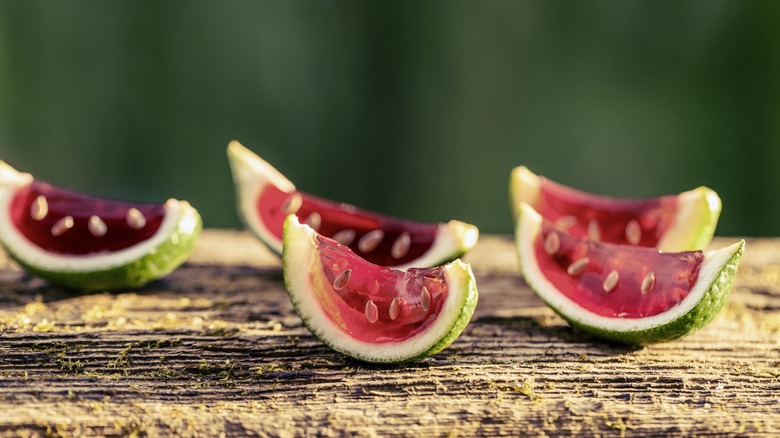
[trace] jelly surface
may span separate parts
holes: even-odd
[[[318,263],[314,264],[310,273],[310,281],[320,303],[333,324],[355,339],[371,343],[401,342],[426,330],[438,316],[446,300],[447,294],[447,284],[443,267],[418,269],[412,268],[404,272],[374,265],[358,257],[346,247],[328,238],[316,236]]]
[[[329,238],[345,236],[349,239],[340,238],[343,243],[359,256],[374,264],[382,266],[398,266],[411,262],[426,253],[432,246],[438,231],[437,224],[426,224],[386,217],[361,210],[351,205],[329,201],[300,192],[287,193],[280,190],[271,184],[258,197],[257,208],[265,226],[277,238],[282,239],[284,218],[290,213],[295,213],[302,223],[309,223],[320,234]],[[290,201],[295,197],[299,197],[296,203]]]
[[[162,205],[150,204],[139,204],[100,198],[58,188],[44,182],[34,181],[16,192],[10,204],[10,210],[12,221],[19,231],[30,241],[44,250],[64,255],[84,255],[119,251],[139,243],[153,236],[158,229],[165,215],[165,210]],[[138,212],[130,215],[136,221],[128,220],[128,213],[132,208]]]
[[[584,308],[601,316],[625,318],[640,318],[660,314],[676,306],[689,294],[697,279],[704,256],[702,251],[675,253],[662,253],[653,249],[601,243],[573,236],[545,222],[534,244],[535,256],[542,272],[557,290]]]
[[[597,234],[597,240],[612,243],[645,247],[655,247],[672,223],[677,210],[677,196],[669,196],[651,199],[631,200],[620,200],[594,196],[559,184],[542,177],[539,199],[535,208],[545,219],[557,224],[568,232],[576,236],[587,236]],[[640,230],[632,230],[630,224],[634,220]],[[633,231],[635,240],[631,242],[629,238]]]

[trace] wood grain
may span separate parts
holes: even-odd
[[[476,273],[481,298],[475,316],[461,338],[438,355],[413,364],[374,367],[356,362],[325,348],[303,328],[284,291],[278,260],[246,233],[208,229],[190,261],[166,279],[139,290],[86,294],[58,289],[27,275],[5,258],[0,259],[0,430],[7,436],[472,436],[476,435],[541,436],[575,435],[624,436],[650,435],[777,436],[780,430],[780,239],[751,239],[727,309],[707,328],[680,341],[637,349],[600,341],[569,327],[537,299],[517,272],[511,239],[487,235],[468,258]],[[722,238],[712,245],[716,248],[734,240]]]

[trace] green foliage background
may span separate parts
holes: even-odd
[[[430,222],[456,218],[477,224],[483,232],[511,232],[506,189],[510,169],[519,164],[564,183],[595,192],[617,196],[653,196],[707,185],[719,192],[725,205],[719,235],[779,235],[780,223],[780,2],[719,0],[615,1],[237,1],[77,0],[65,2],[0,0],[0,158],[55,184],[107,196],[156,202],[172,196],[189,200],[201,211],[207,227],[239,227],[225,151],[229,139],[238,139],[277,166],[303,190],[389,214]]]

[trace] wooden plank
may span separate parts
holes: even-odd
[[[6,435],[79,436],[83,435],[288,436],[313,435],[403,436],[540,435],[780,435],[780,250],[780,239],[751,239],[726,311],[705,329],[681,341],[635,349],[601,341],[568,327],[536,298],[517,272],[511,239],[486,235],[468,259],[475,269],[481,298],[475,317],[460,339],[442,353],[417,363],[387,366],[363,365],[327,349],[307,332],[293,312],[283,287],[278,260],[246,233],[207,230],[190,262],[166,279],[139,290],[83,294],[57,289],[22,272],[5,258],[0,259],[0,427]],[[717,240],[713,246],[721,246],[732,240]]]

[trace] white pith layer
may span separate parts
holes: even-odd
[[[536,259],[534,248],[534,242],[541,231],[542,217],[527,204],[521,204],[519,221],[517,225],[516,243],[521,269],[527,282],[551,306],[567,317],[584,325],[617,332],[629,332],[643,330],[664,325],[689,312],[697,305],[728,262],[741,246],[741,242],[718,250],[707,252],[700,268],[698,280],[685,299],[677,305],[663,313],[643,318],[628,318],[608,317],[596,314],[580,306],[557,289],[542,272]]]
[[[239,210],[247,226],[256,233],[259,238],[275,252],[282,254],[282,240],[269,231],[257,210],[257,200],[269,184],[286,193],[291,193],[296,190],[295,185],[271,165],[235,140],[228,144],[228,156],[234,180],[236,184]]]
[[[427,329],[411,338],[400,342],[369,343],[355,339],[336,325],[325,312],[311,281],[311,275],[322,275],[315,238],[315,231],[308,226],[300,224],[294,215],[287,219],[292,223],[287,227],[285,238],[284,268],[288,287],[293,304],[314,334],[335,349],[348,354],[377,361],[393,361],[413,357],[429,350],[448,334],[463,309],[469,290],[470,266],[458,260],[445,266],[445,276],[448,288],[443,307],[438,316]]]
[[[31,183],[34,179],[29,174],[17,172],[3,162],[0,171],[0,241],[17,257],[26,264],[46,271],[67,273],[90,272],[108,269],[125,265],[152,252],[170,237],[178,225],[183,228],[194,228],[198,222],[194,211],[187,202],[172,199],[166,202],[165,207],[166,214],[158,230],[152,237],[137,244],[119,251],[108,253],[77,255],[63,255],[46,251],[33,243],[18,231],[12,220],[10,212],[11,201],[18,189]]]
[[[232,141],[228,147],[228,154],[234,179],[237,186],[239,208],[247,226],[254,231],[263,242],[280,255],[283,247],[282,240],[269,231],[258,212],[257,203],[259,197],[270,184],[287,194],[295,191],[295,185],[271,165],[236,141]],[[475,226],[454,220],[447,223],[440,223],[432,247],[418,258],[402,265],[391,266],[395,269],[405,270],[411,267],[424,267],[433,266],[451,258],[456,253],[468,251],[477,243],[479,233]]]

